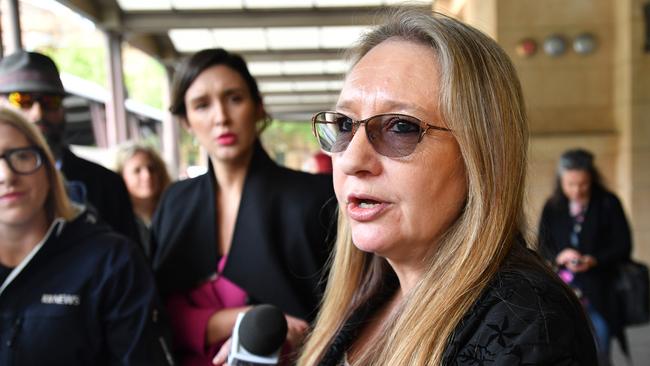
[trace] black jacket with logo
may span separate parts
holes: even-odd
[[[0,285],[0,365],[34,365],[46,363],[52,365],[153,365],[164,364],[164,353],[157,318],[158,299],[152,274],[137,246],[105,225],[96,223],[96,217],[87,212],[68,223],[60,219],[55,222],[33,256],[29,256]]]

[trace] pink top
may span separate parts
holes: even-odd
[[[166,304],[174,334],[174,340],[180,364],[184,366],[205,366],[212,365],[212,359],[221,346],[222,342],[209,347],[205,345],[205,337],[208,321],[213,314],[221,309],[246,306],[247,294],[239,287],[221,275],[228,257],[224,256],[219,260],[216,278],[207,281],[195,288],[185,292],[172,294],[168,298]]]

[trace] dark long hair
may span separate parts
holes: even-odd
[[[262,97],[257,82],[249,72],[246,62],[239,54],[232,53],[220,48],[202,50],[194,54],[183,62],[174,74],[171,90],[171,105],[169,109],[174,116],[185,118],[187,111],[185,103],[185,94],[196,78],[205,70],[213,66],[220,65],[225,65],[241,75],[248,87],[251,95],[255,103],[262,104]]]
[[[564,173],[569,170],[578,170],[587,172],[590,176],[591,180],[591,190],[592,194],[607,190],[604,184],[600,173],[594,164],[594,155],[588,150],[580,148],[566,150],[561,156],[557,166],[555,188],[551,200],[557,204],[564,203],[568,200],[562,189],[561,182],[561,178]]]

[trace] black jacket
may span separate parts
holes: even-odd
[[[328,229],[332,228],[335,204],[331,176],[302,173],[278,166],[267,155],[260,144],[256,143],[251,163],[246,177],[227,263],[223,275],[248,292],[251,303],[270,303],[280,307],[285,313],[311,320],[315,315],[322,288],[322,268],[329,253]],[[154,269],[159,287],[164,296],[169,293],[186,291],[209,279],[216,271],[219,258],[217,243],[215,179],[211,166],[208,173],[195,178],[175,183],[167,189],[159,205],[152,224],[152,244],[157,248],[154,260]]]
[[[593,338],[585,315],[579,303],[569,289],[564,288],[557,278],[531,268],[520,268],[513,270],[502,270],[494,279],[484,294],[468,313],[455,330],[445,351],[443,366],[468,365],[486,365],[513,366],[536,365],[597,366],[596,350]]]
[[[615,277],[615,265],[629,258],[631,250],[631,239],[630,230],[621,204],[615,195],[606,191],[594,189],[585,216],[577,250],[583,254],[589,254],[596,258],[598,264],[589,271],[575,274],[574,282],[598,311],[604,316],[613,334],[621,333],[622,325],[617,313],[616,299],[611,295],[613,287],[612,281]],[[545,204],[539,227],[539,247],[542,253],[551,263],[555,263],[555,258],[563,249],[572,247],[570,243],[570,234],[572,230],[573,221],[569,213],[569,203],[567,199],[550,199]]]
[[[86,188],[87,200],[97,212],[101,219],[105,221],[116,231],[139,243],[140,239],[130,198],[123,179],[116,173],[95,163],[78,157],[66,148],[63,152],[61,160],[61,171],[68,181],[82,181]]]
[[[59,220],[53,225],[42,246],[13,279],[8,277],[0,295],[0,366],[49,364],[56,365],[160,365],[165,356],[160,344],[159,325],[154,322],[159,304],[152,274],[144,258],[131,242],[110,230],[107,225],[95,224],[96,218],[86,212],[70,222]]]
[[[457,325],[446,345],[441,362],[441,366],[462,366],[479,365],[492,366],[556,365],[567,366],[597,366],[595,345],[584,312],[575,296],[543,263],[539,257],[520,243],[514,246],[505,262],[476,301]],[[336,335],[319,366],[341,366],[344,354],[356,338],[366,320],[389,296],[380,295],[378,302],[374,300],[367,303],[364,308],[347,320],[343,330]]]

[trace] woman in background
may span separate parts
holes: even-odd
[[[60,365],[154,365],[169,364],[157,323],[158,304],[157,293],[149,267],[134,243],[99,222],[96,216],[71,204],[48,146],[36,127],[14,111],[0,106],[0,365],[35,365],[44,363]]]
[[[117,171],[123,177],[133,206],[141,242],[146,256],[150,258],[153,251],[150,244],[150,230],[152,218],[163,192],[171,182],[165,163],[153,147],[143,145],[133,144],[122,148],[118,155]]]
[[[321,269],[329,252],[326,237],[333,207],[325,205],[333,198],[331,176],[313,175],[286,169],[275,164],[262,147],[258,137],[269,119],[264,107],[259,89],[241,56],[219,49],[207,49],[194,54],[176,72],[172,87],[171,111],[207,152],[209,157],[208,172],[201,176],[172,184],[164,195],[154,218],[152,239],[157,243],[154,265],[158,283],[165,299],[176,339],[176,350],[182,365],[209,365],[219,347],[231,334],[237,315],[256,303],[268,303],[278,306],[285,314],[289,328],[287,342],[293,346],[299,344],[309,321],[315,316],[321,292]]]
[[[555,276],[536,253],[526,248],[523,211],[528,131],[522,92],[513,65],[504,51],[495,42],[477,30],[449,17],[405,9],[390,15],[388,21],[364,36],[353,54],[353,61],[334,111],[319,112],[312,119],[321,148],[332,153],[334,186],[340,209],[337,242],[324,301],[316,323],[298,362],[302,366],[373,365],[377,366],[500,365],[594,365],[595,350],[584,313],[572,292]]]
[[[612,294],[616,265],[629,259],[631,251],[631,233],[621,203],[615,195],[606,189],[594,164],[593,154],[580,148],[563,152],[558,164],[555,192],[544,206],[539,227],[539,248],[548,261],[558,268],[561,277],[581,294],[582,300],[593,325],[597,341],[600,365],[610,365],[610,339],[613,334],[623,340],[623,325],[617,315],[616,298]]]

